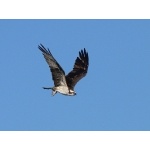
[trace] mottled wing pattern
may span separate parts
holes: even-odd
[[[65,74],[64,70],[62,68],[55,59],[48,48],[47,50],[41,43],[39,47],[38,45],[38,47],[42,52],[46,61],[48,64],[50,68],[52,74],[52,78],[54,82],[54,85],[57,86],[63,85],[67,85],[66,83]]]
[[[85,49],[85,47],[83,51],[82,49],[79,53],[79,57],[76,58],[73,70],[66,76],[66,81],[69,88],[73,90],[75,85],[76,85],[77,82],[85,76],[88,70],[89,63],[89,59],[88,54]]]

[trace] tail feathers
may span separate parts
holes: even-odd
[[[43,87],[43,89],[47,89],[47,90],[51,89],[52,91],[52,96],[53,96],[58,92],[53,89],[55,88],[49,87]]]
[[[57,92],[58,91],[53,91],[52,89],[52,96],[54,96]]]

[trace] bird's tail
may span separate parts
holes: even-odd
[[[43,89],[47,89],[47,90],[51,89],[52,91],[52,96],[54,96],[57,92],[57,91],[53,89],[55,88],[50,87],[43,87]]]

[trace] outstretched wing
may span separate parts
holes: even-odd
[[[54,82],[54,85],[57,86],[63,85],[67,85],[66,83],[65,74],[64,70],[62,68],[55,59],[48,48],[47,50],[41,43],[39,47],[38,45],[38,47],[42,52],[46,61],[48,64],[50,68],[52,74],[52,78]]]
[[[89,63],[89,59],[88,54],[85,49],[84,47],[84,52],[82,49],[79,53],[79,57],[77,57],[75,62],[73,70],[66,76],[66,81],[69,88],[73,90],[75,85],[76,85],[77,82],[85,76],[88,70]]]

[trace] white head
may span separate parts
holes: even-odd
[[[76,92],[70,89],[68,95],[72,96],[77,94],[76,93]]]

